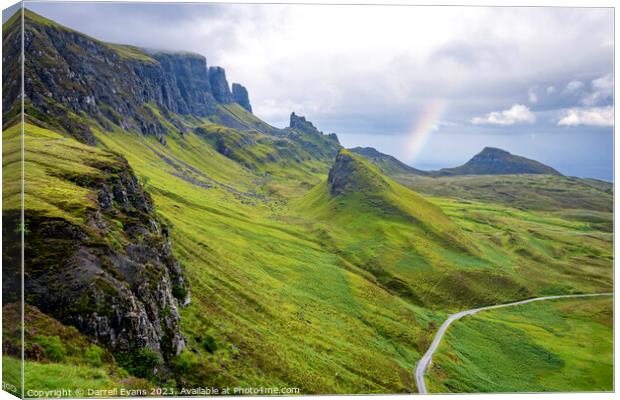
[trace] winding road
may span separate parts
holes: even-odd
[[[475,314],[482,311],[525,304],[538,301],[571,298],[591,297],[600,296],[610,296],[614,293],[596,293],[594,294],[561,295],[533,298],[525,300],[502,304],[472,309],[463,311],[450,315],[441,326],[435,336],[433,341],[424,356],[420,359],[416,365],[415,373],[415,377],[419,393],[424,394],[428,393],[425,382],[424,375],[431,363],[433,354],[437,349],[443,336],[449,327],[453,322],[466,316]]]

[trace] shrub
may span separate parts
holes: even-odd
[[[187,295],[187,290],[185,286],[177,284],[176,284],[172,286],[172,293],[175,298],[181,301],[184,301]]]
[[[45,357],[52,361],[60,362],[64,360],[67,355],[67,351],[61,340],[59,336],[47,336],[39,335],[34,338],[34,342],[40,345],[43,349],[45,353]]]
[[[88,363],[96,367],[100,367],[102,364],[102,360],[104,353],[103,349],[93,344],[85,352],[84,356]]]
[[[206,335],[202,340],[202,344],[203,346],[208,352],[214,354],[217,349],[217,344],[215,340],[212,336],[208,335]]]
[[[185,373],[190,371],[197,362],[196,357],[190,352],[186,350],[181,353],[174,361],[174,365],[177,371],[181,373]]]
[[[137,377],[149,379],[153,379],[157,367],[161,365],[162,359],[158,353],[148,348],[143,348],[127,353],[118,354],[117,359],[120,365],[124,368],[131,374]]]

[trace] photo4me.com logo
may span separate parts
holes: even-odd
[[[25,398],[45,398],[94,397],[101,398],[106,397],[110,398],[119,397],[140,397],[153,396],[157,397],[170,396],[192,396],[196,397],[216,395],[289,395],[300,394],[300,389],[295,387],[228,387],[222,388],[206,387],[184,388],[177,389],[169,387],[165,388],[157,387],[148,389],[121,388],[103,389],[68,389],[64,388],[60,389],[47,389],[43,390],[27,389],[25,392]],[[17,388],[13,385],[3,384],[4,389],[17,394]]]

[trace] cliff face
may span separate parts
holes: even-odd
[[[108,161],[85,161],[98,172],[86,175],[62,169],[54,173],[55,177],[87,191],[95,206],[88,209],[82,223],[29,208],[25,209],[25,301],[65,324],[75,326],[78,330],[110,348],[114,353],[129,357],[145,348],[159,354],[166,361],[183,351],[185,343],[180,331],[178,306],[189,303],[189,289],[182,269],[172,252],[167,227],[157,218],[151,198],[142,188],[127,161],[118,155]],[[6,210],[2,217],[19,222],[19,210]]]
[[[234,101],[225,73],[224,69],[216,66],[217,67],[209,67],[209,78],[213,93],[213,95],[218,102],[225,104],[231,103]]]
[[[204,56],[188,53],[147,52],[136,47],[108,44],[71,30],[26,10],[24,39],[25,57],[25,78],[26,110],[33,119],[38,114],[43,116],[46,122],[88,144],[94,144],[95,140],[90,128],[80,117],[81,112],[95,120],[105,129],[116,125],[126,130],[136,130],[149,135],[155,135],[163,142],[167,131],[155,114],[151,105],[161,108],[163,116],[180,129],[185,129],[167,112],[205,117],[217,114],[217,105],[231,103],[235,101],[226,80],[225,71],[219,67],[208,68]],[[19,29],[9,29],[4,43],[16,45],[4,45],[5,57],[19,59]],[[8,111],[14,105],[6,95],[3,100],[4,109]],[[12,80],[7,75],[7,83]]]
[[[328,174],[328,182],[332,196],[338,196],[348,194],[371,194],[383,192],[388,189],[388,185],[385,181],[379,174],[368,167],[362,160],[360,156],[354,155],[347,150],[340,150]]]
[[[244,108],[249,112],[252,113],[252,108],[250,103],[249,96],[247,89],[243,85],[236,83],[232,83],[232,94],[234,101],[240,105]]]
[[[317,129],[312,122],[308,121],[305,117],[296,115],[293,111],[290,116],[290,122],[289,127],[285,129],[289,138],[301,144],[304,149],[314,155],[324,158],[333,159],[341,148],[337,135],[333,133],[325,134]]]
[[[313,133],[319,135],[322,133],[309,121],[307,121],[305,117],[296,115],[294,111],[290,116],[290,121],[289,126],[291,129],[295,129],[307,133]]]
[[[21,69],[20,62],[21,42],[20,26],[18,22],[21,15],[18,11],[3,27],[3,50],[4,56],[2,62],[3,66],[2,75],[2,94],[3,116],[3,129],[13,124],[21,118],[21,102],[19,101],[21,89]]]
[[[213,112],[212,107],[215,101],[211,91],[207,67],[207,62],[205,57],[199,55],[187,53],[170,53],[158,52],[152,55],[159,63],[163,70],[162,93],[162,100],[166,107],[175,113],[205,116]]]

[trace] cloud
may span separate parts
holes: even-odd
[[[613,39],[613,9],[542,8],[376,6],[248,4],[77,3],[68,6],[61,2],[33,2],[28,5],[35,11],[102,40],[147,47],[194,51],[205,55],[209,65],[220,65],[226,69],[229,81],[240,82],[249,89],[251,102],[257,115],[278,126],[286,121],[293,106],[326,131],[385,134],[387,120],[394,131],[404,135],[421,115],[430,97],[446,98],[449,110],[446,119],[467,125],[471,118],[511,104],[523,103],[528,88],[536,88],[537,106],[546,101],[544,88],[553,83],[561,92],[565,83],[577,77],[587,83],[598,76],[593,71],[611,71],[613,67],[613,49],[600,44]],[[553,106],[557,110],[578,105],[579,98]],[[440,126],[440,131],[449,130],[450,126]],[[322,21],[318,30],[316,21]]]
[[[569,92],[569,93],[578,91],[584,87],[584,83],[578,80],[572,80],[566,85],[565,92]]]
[[[555,93],[556,89],[554,86],[548,86],[546,90],[547,94],[547,95],[551,95],[551,94]]]
[[[567,109],[562,112],[558,121],[558,125],[563,126],[576,126],[583,125],[601,127],[610,127],[614,125],[614,110],[613,106],[608,106],[604,107],[580,108]]]
[[[474,124],[478,125],[483,124],[500,125],[504,126],[517,124],[520,123],[533,123],[537,120],[535,116],[526,105],[516,104],[509,109],[501,111],[492,112],[480,117],[475,117],[470,121]]]
[[[529,102],[534,104],[538,102],[538,97],[536,93],[534,88],[530,88],[528,91],[528,98]]]
[[[606,101],[610,101],[613,94],[613,80],[611,74],[607,74],[603,76],[592,81],[590,86],[592,91],[582,100],[583,105],[591,106],[599,104]]]

